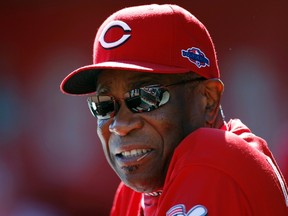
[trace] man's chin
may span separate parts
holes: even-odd
[[[121,179],[124,183],[127,186],[133,190],[140,193],[150,193],[160,190],[158,189],[162,189],[163,183],[161,183],[157,181],[151,181],[151,179],[147,181],[149,178],[139,179],[133,179],[133,180],[128,178],[124,178],[123,180],[121,177]]]

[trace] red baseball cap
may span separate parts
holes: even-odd
[[[170,74],[184,73],[191,71],[196,73],[205,78],[218,78],[220,77],[215,50],[212,40],[205,26],[194,16],[186,10],[176,5],[160,5],[154,4],[125,8],[120,10],[108,17],[100,27],[96,35],[93,52],[93,64],[82,67],[69,74],[62,82],[60,88],[63,93],[79,95],[92,93],[96,91],[96,82],[98,73],[107,69],[124,70],[153,73]]]

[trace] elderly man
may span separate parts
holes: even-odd
[[[78,69],[67,76],[61,84],[61,90],[68,94],[88,96],[88,105],[98,124],[97,131],[107,160],[122,181],[117,191],[111,212],[112,216],[192,215],[196,216],[209,215],[288,215],[287,186],[275,161],[264,140],[254,135],[241,121],[236,119],[225,122],[220,103],[223,89],[214,46],[210,36],[204,25],[188,11],[176,5],[147,5],[122,9],[110,16],[100,27],[95,39],[93,64]]]

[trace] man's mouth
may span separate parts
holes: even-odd
[[[124,161],[139,161],[145,158],[152,150],[153,149],[132,149],[134,150],[119,152],[121,153],[116,154],[116,156],[120,159]]]

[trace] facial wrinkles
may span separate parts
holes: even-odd
[[[159,143],[160,144],[162,148],[162,150],[161,154],[163,159],[167,153],[165,155],[166,149],[167,148],[165,148],[167,144],[165,140],[166,140],[165,137],[163,137],[161,132],[159,128],[159,131],[158,129],[155,125],[151,124],[150,124],[152,128],[156,131],[160,138],[161,142],[161,144]],[[163,175],[162,173],[163,180],[162,184],[164,184],[164,182],[167,170],[168,170],[169,162],[170,164],[171,156],[170,158],[166,158],[164,162],[164,169],[162,171]],[[161,119],[166,117],[161,113],[161,116],[157,116],[157,118],[161,118],[160,119],[160,121],[164,121],[162,120]],[[161,185],[157,186],[159,187],[159,188],[163,186]],[[155,120],[158,121],[157,119]],[[169,148],[168,149],[169,151]]]
[[[104,132],[103,134],[104,129],[98,126],[97,130],[98,136],[100,139],[103,150],[104,153],[107,160],[107,161],[114,170],[110,155],[110,148],[108,144],[107,135],[106,137]]]
[[[162,153],[161,151],[162,158],[166,160],[164,162],[163,160],[164,169],[162,170],[163,172],[163,176],[165,177],[170,161],[173,155],[174,150],[180,142],[184,137],[182,133],[183,133],[183,124],[176,124],[180,126],[177,128],[175,128],[175,122],[180,121],[178,120],[175,121],[173,118],[173,115],[179,115],[179,110],[177,109],[172,108],[168,108],[169,104],[167,104],[165,110],[166,108],[170,109],[169,114],[169,116],[167,116],[166,112],[162,112],[162,107],[150,113],[148,118],[146,122],[149,122],[149,126],[153,128],[153,130],[157,133],[161,140],[161,145],[160,142]],[[154,122],[161,123],[161,127],[158,127],[160,126],[152,123]],[[170,100],[169,103],[173,103],[173,97],[171,102]],[[144,113],[143,118],[145,118],[145,114]]]

